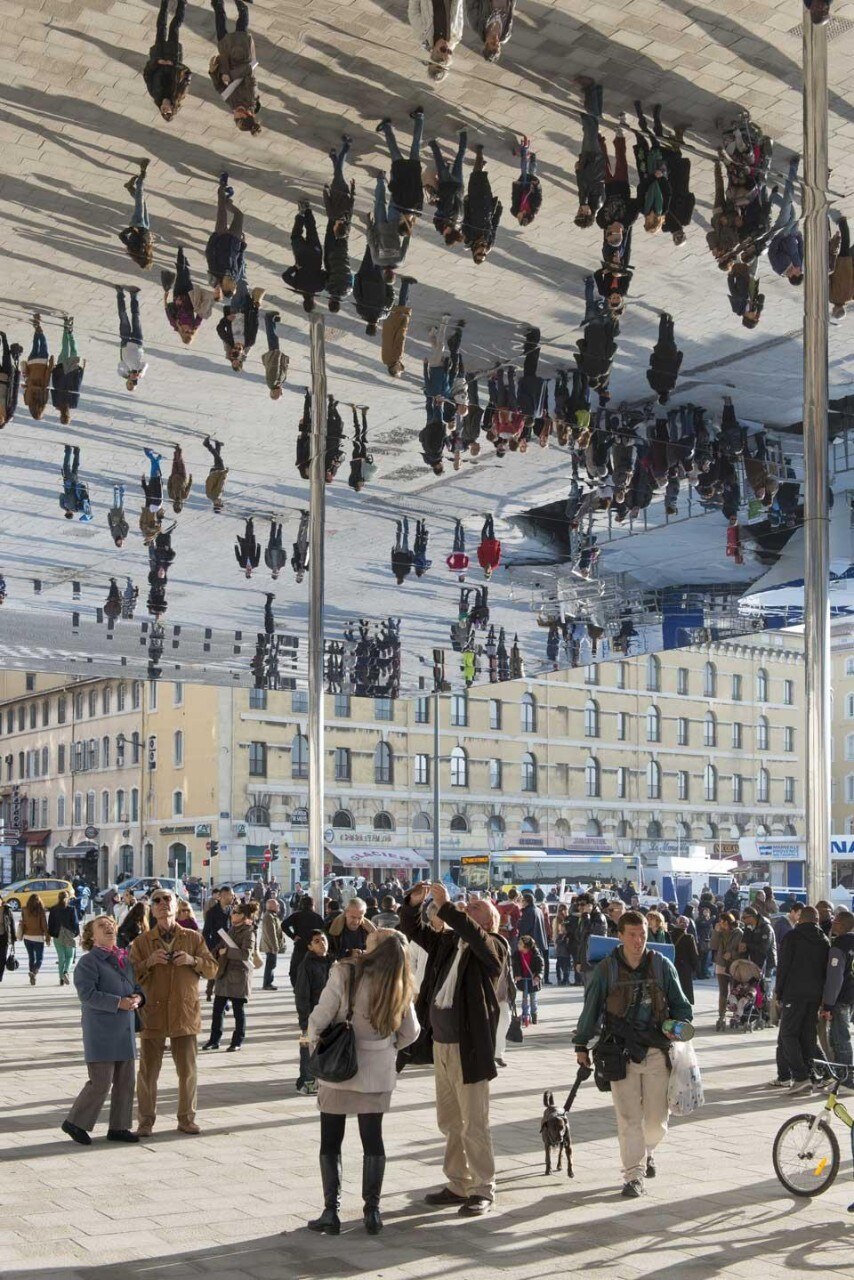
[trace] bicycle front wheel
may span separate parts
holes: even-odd
[[[802,1113],[792,1117],[784,1123],[776,1135],[773,1146],[773,1163],[776,1175],[785,1188],[796,1197],[812,1197],[821,1194],[831,1186],[840,1169],[840,1150],[836,1136],[827,1122],[822,1118],[816,1123],[814,1114]]]

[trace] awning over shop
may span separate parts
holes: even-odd
[[[66,858],[83,858],[89,855],[98,853],[98,846],[93,842],[89,841],[85,841],[80,844],[73,846],[58,846],[54,851],[54,857],[59,859]]]
[[[327,849],[327,854],[333,854],[335,861],[344,867],[361,868],[378,868],[398,869],[409,868],[428,869],[430,864],[421,854],[411,848],[403,849],[386,848],[374,849],[364,846],[349,847],[332,850]]]
[[[48,843],[51,833],[51,829],[45,830],[29,830],[23,833],[23,841],[27,846],[32,847],[44,846]]]

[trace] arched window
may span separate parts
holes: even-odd
[[[85,812],[87,825],[94,825],[96,821],[96,794],[94,790],[89,790],[86,796],[86,807]]]
[[[109,790],[103,790],[101,794],[101,824],[106,826],[110,821],[110,794]]]
[[[256,804],[251,806],[247,809],[245,821],[248,825],[260,827],[269,828],[270,824],[270,812],[268,807],[264,805]]]
[[[142,701],[142,682],[137,680],[132,683],[131,695],[132,709],[136,710],[140,709]]]
[[[134,730],[131,741],[132,753],[131,759],[133,764],[139,764],[140,762],[141,744],[140,733]]]
[[[716,747],[717,743],[717,723],[716,718],[713,712],[709,711],[706,714],[704,721],[704,745],[707,747]]]
[[[565,818],[558,818],[554,825],[555,836],[558,847],[568,849],[571,837],[571,829],[570,824]]]
[[[660,691],[661,685],[661,666],[659,658],[654,654],[649,654],[647,661],[647,691],[656,692]]]
[[[717,672],[715,664],[711,662],[706,662],[704,669],[704,696],[708,698],[712,698],[716,697],[717,687]]]
[[[661,768],[659,764],[656,760],[651,760],[648,765],[646,770],[647,784],[647,795],[648,799],[661,799]]]
[[[173,816],[182,816],[184,809],[184,799],[183,792],[179,790],[174,790],[172,799],[173,809]]]
[[[374,773],[375,783],[385,785],[393,783],[393,754],[389,743],[382,741],[377,745],[374,755]]]
[[[659,709],[655,706],[650,706],[647,712],[647,741],[656,743],[661,741],[661,714]]]
[[[465,816],[461,814],[455,814],[450,821],[450,831],[453,833],[467,833],[469,829],[469,825]]]
[[[766,717],[762,716],[758,719],[757,728],[757,750],[762,751],[769,751],[770,733],[769,723]]]
[[[653,819],[647,824],[646,831],[647,838],[651,840],[657,840],[662,838],[662,828],[661,823],[657,820]]]
[[[451,787],[466,787],[468,783],[468,759],[465,750],[459,747],[451,749],[450,759]]]
[[[522,820],[520,826],[521,833],[526,834],[539,834],[540,830],[540,825],[538,820],[532,815],[527,815]]]
[[[346,810],[339,809],[333,814],[331,824],[334,829],[353,829],[354,825],[352,814]]]
[[[60,793],[57,797],[57,828],[63,828],[66,824],[66,798],[64,794]]]
[[[537,714],[536,699],[531,693],[525,693],[522,698],[521,703],[521,732],[532,733],[536,732]]]
[[[135,786],[131,791],[131,803],[130,818],[131,822],[135,822],[139,821],[139,790]]]
[[[492,835],[497,835],[504,834],[506,830],[506,826],[504,818],[500,815],[493,814],[488,817],[487,822],[487,832]]]
[[[757,786],[757,794],[756,798],[758,803],[768,803],[770,799],[770,776],[767,769],[761,768],[758,773]]]
[[[73,826],[81,826],[83,823],[83,797],[81,792],[75,792],[73,802]]]
[[[431,820],[429,815],[423,812],[419,812],[412,818],[412,831],[429,832],[432,828]]]
[[[109,768],[110,764],[110,737],[105,735],[102,739],[101,748],[101,763],[103,768]]]
[[[626,819],[622,819],[618,822],[617,829],[617,836],[622,839],[631,838],[633,831],[632,823]]]
[[[122,712],[125,710],[126,700],[126,686],[124,683],[120,683],[117,687],[117,711]]]
[[[102,691],[102,711],[104,715],[110,714],[111,708],[111,690],[109,686],[105,686]]]
[[[596,818],[591,818],[586,821],[585,834],[586,837],[597,837],[602,835],[602,829],[601,824]]]
[[[291,771],[293,779],[307,779],[309,770],[309,746],[307,736],[297,733],[294,737],[291,744]]]
[[[184,738],[183,731],[179,729],[174,732],[173,739],[173,762],[176,767],[182,767],[184,762]]]
[[[589,757],[586,762],[585,767],[585,794],[587,798],[598,798],[601,793],[601,787],[600,768],[598,760],[593,757]]]
[[[377,831],[394,831],[395,827],[394,821],[391,815],[387,812],[381,811],[374,816],[373,821],[373,829]]]
[[[127,821],[126,804],[126,792],[122,789],[118,789],[115,794],[115,822],[122,823]]]
[[[521,791],[536,792],[537,788],[537,764],[536,757],[531,753],[525,753],[522,758],[521,773]]]
[[[758,702],[764,703],[768,701],[769,684],[767,671],[763,668],[760,668],[757,673],[756,680],[756,698]]]
[[[586,737],[598,738],[600,733],[599,708],[598,702],[594,699],[588,699],[585,705],[584,718],[584,732]]]
[[[707,764],[704,770],[704,795],[706,800],[712,802],[716,802],[718,790],[717,770],[713,765]]]
[[[854,733],[849,733],[845,739],[845,760],[850,761],[854,760]]]

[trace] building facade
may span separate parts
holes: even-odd
[[[329,865],[341,869],[360,850],[383,851],[389,858],[431,854],[433,846],[434,714],[439,709],[440,849],[446,867],[463,855],[503,849],[605,849],[634,860],[702,845],[711,852],[736,853],[738,836],[803,836],[803,657],[800,639],[775,633],[753,641],[729,642],[607,663],[536,679],[472,688],[468,693],[404,700],[327,697],[325,840]],[[240,880],[263,869],[265,849],[278,845],[280,878],[290,859],[299,877],[307,851],[307,694],[100,679],[63,684],[54,677],[8,673],[0,687],[0,812],[5,879],[43,869],[58,874],[86,868],[103,884],[123,871],[135,874],[197,874],[217,880]],[[218,841],[218,852],[207,867],[209,841]]]

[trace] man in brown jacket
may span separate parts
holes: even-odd
[[[249,29],[249,11],[245,0],[235,0],[238,15],[233,33],[228,31],[224,0],[211,0],[214,12],[218,53],[210,62],[209,74],[216,91],[231,109],[236,126],[241,130],[256,135],[262,130],[257,118],[261,108],[254,71],[257,61],[254,39]]]
[[[412,311],[407,304],[411,284],[416,283],[412,277],[402,276],[398,301],[383,323],[381,347],[381,358],[391,377],[401,377],[404,371],[403,357]]]
[[[834,265],[830,275],[829,296],[833,318],[838,319],[844,318],[847,304],[854,299],[854,258],[852,258],[848,223],[845,217],[840,216],[838,220],[838,230],[832,242],[832,249],[836,248],[838,243],[838,251]]]
[[[210,437],[206,436],[203,442],[203,447],[211,453],[213,462],[207,478],[205,487],[206,495],[212,503],[214,514],[222,513],[223,506],[222,495],[228,473],[221,456],[222,442],[217,440],[211,441]]]
[[[214,979],[218,966],[199,932],[183,928],[176,923],[176,897],[171,891],[159,888],[153,892],[150,900],[156,926],[138,936],[132,945],[130,955],[136,977],[145,994],[145,1003],[140,1013],[142,1023],[137,1091],[138,1107],[138,1137],[151,1137],[156,1117],[157,1085],[167,1038],[178,1076],[177,1131],[196,1135],[201,1131],[195,1121],[197,1094],[197,1036],[201,1029],[201,1012],[198,986],[199,978]]]

